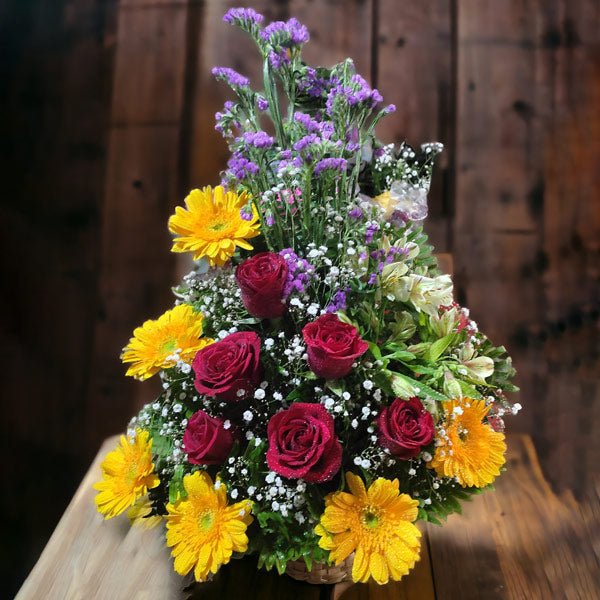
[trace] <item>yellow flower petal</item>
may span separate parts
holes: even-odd
[[[366,582],[371,576],[378,584],[386,583],[389,579],[398,580],[413,566],[419,555],[421,534],[414,523],[417,517],[418,502],[407,495],[399,493],[399,482],[378,478],[367,490],[361,478],[348,472],[346,478],[350,493],[341,491],[328,495],[325,500],[325,510],[314,530],[319,537],[319,547],[330,551],[329,558],[338,565],[354,551],[354,560],[352,577],[355,582]]]
[[[179,206],[169,220],[169,230],[176,235],[172,248],[172,252],[192,252],[195,260],[206,258],[211,266],[223,266],[233,255],[238,247],[248,250],[253,249],[247,240],[259,235],[259,221],[258,214],[254,206],[248,221],[241,217],[241,210],[246,208],[250,200],[245,191],[239,195],[232,191],[227,191],[221,186],[217,186],[213,189],[209,186],[201,190],[193,189],[185,200],[187,210]]]
[[[369,565],[369,556],[363,547],[359,546],[356,550],[353,565],[352,576],[353,582],[366,582],[370,576]]]
[[[455,478],[464,487],[483,487],[491,483],[500,473],[500,468],[504,465],[506,446],[503,434],[495,431],[483,421],[489,409],[483,400],[464,398],[442,403],[446,418],[443,428],[445,436],[438,436],[436,450],[433,459],[427,466],[436,470],[437,474],[443,477]]]
[[[249,544],[245,529],[252,522],[250,501],[246,500],[230,505],[226,504],[226,485],[222,483],[216,491],[209,475],[203,471],[197,471],[184,477],[183,485],[187,493],[187,498],[167,504],[167,545],[172,548],[175,572],[185,575],[193,569],[195,580],[204,582],[211,573],[216,573],[222,564],[227,564],[230,560],[233,552],[245,552]]]
[[[133,506],[127,511],[127,515],[132,525],[148,530],[157,527],[162,521],[162,517],[159,515],[150,516],[152,509],[152,505],[148,496],[143,496],[137,500]]]
[[[370,555],[369,564],[369,570],[371,575],[376,582],[381,585],[387,583],[389,579],[387,564],[383,557],[378,552],[374,552]]]
[[[200,349],[213,342],[210,338],[201,338],[203,330],[202,326],[204,318],[202,314],[195,312],[191,306],[186,304],[181,304],[166,312],[156,320],[148,320],[142,326],[135,329],[134,334],[129,343],[124,349],[121,358],[124,363],[131,363],[126,375],[144,380],[163,369],[174,366],[173,356],[176,350],[180,360],[189,364]]]
[[[154,465],[152,461],[152,441],[148,432],[138,429],[132,441],[121,435],[119,446],[108,454],[101,465],[103,479],[92,486],[100,492],[95,496],[96,509],[108,519],[116,516],[135,504],[138,499],[147,494],[148,490],[158,486],[159,480],[154,471]]]
[[[346,473],[346,478],[348,486],[352,495],[356,496],[360,503],[366,501],[366,493],[365,486],[361,478],[357,476],[350,472]]]

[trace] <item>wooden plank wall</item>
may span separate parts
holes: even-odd
[[[216,183],[228,154],[214,127],[214,113],[228,97],[226,88],[209,76],[212,65],[230,66],[259,81],[258,57],[242,34],[220,21],[229,6],[252,5],[271,19],[298,18],[310,27],[312,38],[305,52],[308,61],[329,65],[348,56],[399,110],[382,124],[379,134],[385,141],[441,141],[447,146],[434,177],[427,228],[438,251],[453,252],[457,295],[492,339],[509,347],[518,369],[523,414],[509,423],[513,429],[533,433],[548,478],[558,487],[583,492],[600,460],[600,440],[594,432],[600,425],[599,345],[600,183],[600,5],[594,0],[241,0],[3,0],[0,4],[0,33],[7,50],[0,56],[1,147],[3,151],[2,256],[7,292],[0,297],[7,325],[2,332],[2,361],[10,375],[4,389],[3,450],[15,456],[6,469],[17,487],[33,493],[32,471],[44,485],[48,509],[42,515],[32,503],[3,494],[1,515],[8,517],[4,532],[23,532],[18,552],[3,552],[2,568],[20,577],[34,558],[103,437],[123,428],[129,417],[157,391],[155,385],[126,380],[118,355],[136,325],[166,310],[172,300],[169,289],[188,265],[169,254],[168,216],[190,187]],[[54,466],[39,472],[40,455]]]
[[[12,598],[17,584],[32,566],[85,471],[93,450],[83,432],[95,324],[98,253],[106,157],[106,125],[109,117],[114,46],[104,34],[114,30],[116,5],[89,0],[3,0],[0,4],[0,154],[0,262],[2,269],[0,360],[3,369],[0,450],[2,458],[2,491],[0,503],[0,597]]]

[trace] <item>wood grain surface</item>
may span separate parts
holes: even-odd
[[[465,504],[463,515],[452,515],[443,527],[421,524],[424,535],[420,560],[414,570],[401,581],[384,586],[373,584],[339,584],[335,586],[316,586],[257,570],[255,561],[250,557],[234,561],[221,569],[212,582],[196,584],[175,574],[172,569],[172,560],[164,542],[162,526],[149,531],[131,527],[124,515],[106,522],[95,510],[92,485],[100,476],[99,465],[107,451],[116,444],[117,438],[110,438],[105,442],[39,560],[17,596],[17,600],[97,600],[262,599],[283,600],[295,598],[302,600],[441,600],[551,599],[560,598],[593,600],[600,589],[600,552],[597,524],[597,504],[582,505],[570,497],[561,499],[555,495],[543,477],[531,439],[523,435],[509,436],[508,469],[497,482],[496,491],[484,494]]]

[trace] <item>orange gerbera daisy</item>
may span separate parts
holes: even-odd
[[[483,422],[489,410],[484,401],[465,398],[452,400],[443,403],[446,419],[436,438],[437,447],[433,459],[428,466],[435,469],[439,476],[455,478],[464,487],[483,487],[491,483],[500,473],[500,469],[504,464],[506,447],[504,434],[494,431],[491,426]]]
[[[315,531],[320,536],[319,547],[330,551],[329,559],[339,564],[355,551],[352,575],[354,582],[366,582],[371,576],[379,584],[386,584],[389,579],[398,580],[411,569],[419,558],[421,533],[414,524],[418,511],[418,502],[406,494],[399,493],[399,483],[397,479],[392,481],[381,478],[376,479],[367,490],[361,478],[348,472],[346,478],[350,492],[336,492],[327,496],[325,510]]]

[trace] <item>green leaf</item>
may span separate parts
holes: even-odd
[[[177,465],[174,470],[174,474],[169,483],[169,499],[170,503],[175,503],[184,490],[183,483],[184,465]]]
[[[376,344],[372,342],[368,342],[369,348],[369,349],[375,358],[377,360],[381,360],[382,356],[380,348]]]
[[[247,317],[249,318],[237,319],[237,323],[242,324],[252,325],[256,324],[260,322],[260,319],[259,319],[252,317]]]
[[[426,354],[429,350],[431,343],[429,342],[422,342],[417,344],[412,345],[407,348],[408,351],[416,355]]]
[[[449,399],[444,395],[423,383],[406,375],[399,373],[395,373],[409,383],[414,388],[417,395],[422,398],[430,397],[438,401],[446,401]]]
[[[300,398],[301,397],[301,393],[299,389],[295,387],[286,397],[286,401],[288,402],[292,402]]]
[[[300,372],[299,376],[307,380],[316,380],[317,378],[316,374],[314,372],[310,371],[305,371],[301,373]]]
[[[463,396],[474,399],[481,399],[482,395],[479,393],[475,387],[460,379],[456,379],[460,386]]]
[[[427,353],[427,357],[430,362],[435,362],[445,351],[454,339],[455,335],[454,333],[450,333],[434,342],[430,347]]]
[[[435,373],[437,369],[435,367],[431,367],[420,365],[416,364],[418,365],[409,365],[409,368],[415,373],[427,375],[431,375]]]
[[[304,558],[308,571],[312,571],[313,562],[311,557],[310,554],[306,554],[304,557]]]
[[[286,561],[282,559],[282,557],[278,554],[275,558],[275,564],[277,571],[279,575],[283,575],[285,573],[286,567]]]
[[[325,386],[331,391],[338,396],[341,397],[344,391],[344,386],[342,380],[326,380]]]
[[[454,497],[448,496],[445,502],[445,506],[448,511],[448,515],[450,512],[454,512],[462,514],[462,508],[460,502]]]

